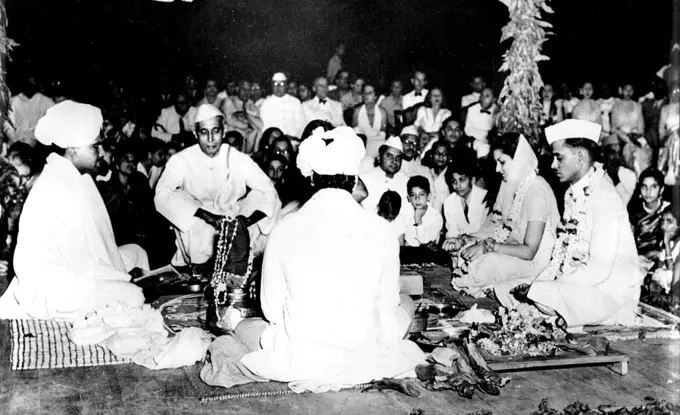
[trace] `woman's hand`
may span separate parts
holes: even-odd
[[[0,261],[0,277],[5,278],[7,277],[9,269],[9,266],[8,261]]]
[[[481,243],[477,243],[464,249],[461,253],[462,258],[467,261],[470,262],[474,260],[478,257],[487,252],[484,247]]]
[[[459,250],[464,246],[464,242],[461,238],[457,238],[453,237],[455,238],[446,239],[442,245],[442,249],[449,252],[454,252]]]

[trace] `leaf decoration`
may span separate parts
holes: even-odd
[[[5,6],[5,3],[0,1],[0,124],[4,123],[4,121],[9,121],[10,99],[10,92],[5,82],[7,61],[10,53],[18,44],[7,36],[7,18]]]
[[[509,73],[505,80],[499,99],[500,105],[500,111],[496,122],[500,133],[515,132],[523,134],[532,145],[537,148],[540,131],[539,123],[542,109],[540,97],[540,90],[544,85],[538,69],[538,62],[549,60],[549,58],[541,53],[542,46],[550,33],[545,30],[553,27],[551,23],[541,20],[541,12],[554,13],[547,3],[550,0],[509,0],[508,8],[510,15],[510,21],[502,28],[501,43],[509,39],[513,39],[512,43],[503,56],[503,62],[499,71]]]

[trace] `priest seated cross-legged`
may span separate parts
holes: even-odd
[[[249,229],[251,240],[256,251],[262,252],[265,243],[281,205],[273,183],[251,158],[223,142],[224,130],[224,116],[218,109],[210,104],[202,104],[197,111],[194,132],[198,139],[198,143],[176,154],[169,160],[156,188],[155,203],[157,210],[174,225],[177,236],[176,241],[178,249],[172,261],[177,266],[206,264],[213,256],[215,233],[225,216],[243,216],[244,222]]]
[[[571,184],[565,195],[565,207],[563,217],[557,233],[557,240],[549,264],[533,283],[518,286],[511,291],[512,295],[497,292],[499,299],[507,307],[514,308],[517,299],[529,300],[546,313],[558,315],[571,330],[577,330],[584,325],[633,324],[643,278],[633,235],[626,210],[611,180],[600,164],[593,160],[600,136],[601,127],[597,124],[582,120],[567,120],[546,129],[546,136],[552,147],[554,159],[552,167],[561,181]]]
[[[348,127],[339,127],[329,132],[318,130],[301,144],[296,162],[304,176],[310,178],[316,194],[294,214],[279,223],[270,235],[263,262],[260,301],[265,320],[254,318],[241,321],[232,333],[215,340],[209,348],[210,359],[201,372],[201,379],[209,384],[226,387],[256,381],[274,380],[288,383],[293,390],[321,392],[409,373],[424,360],[424,355],[416,344],[404,339],[413,316],[413,301],[399,294],[399,244],[389,223],[374,213],[365,211],[352,196],[361,160],[366,152],[359,137]]]
[[[92,178],[101,168],[102,154],[100,133],[103,121],[101,110],[92,106],[66,100],[49,109],[44,117],[39,120],[35,130],[37,140],[54,151],[47,157],[46,164],[25,202],[19,222],[19,230],[14,258],[15,277],[0,301],[0,318],[75,320],[96,309],[120,302],[132,307],[144,304],[142,290],[130,282],[129,271],[136,267],[148,270],[148,260],[145,252],[138,245],[117,246],[107,210]]]

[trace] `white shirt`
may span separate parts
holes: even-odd
[[[342,106],[340,102],[327,98],[323,104],[318,97],[314,97],[314,98],[302,104],[305,117],[305,125],[314,120],[322,120],[330,122],[335,127],[346,125],[343,117]]]
[[[282,97],[278,97],[274,95],[267,97],[260,108],[260,116],[264,124],[263,131],[271,127],[276,127],[282,130],[285,135],[296,137],[300,137],[306,125],[302,105],[298,99],[287,94]]]
[[[418,128],[422,129],[428,133],[437,133],[441,128],[443,121],[453,114],[447,109],[440,109],[435,116],[432,109],[433,108],[422,107],[418,109],[416,120],[413,125]]]
[[[422,161],[419,156],[409,161],[402,159],[402,162],[400,172],[409,178],[418,175],[426,177],[430,176],[429,175],[429,170],[426,166],[422,165]]]
[[[416,95],[415,89],[403,96],[402,101],[402,108],[405,110],[415,105],[422,103],[425,99],[428,93],[428,89],[422,89],[420,94]]]
[[[474,138],[473,148],[477,153],[478,158],[486,156],[489,152],[490,148],[487,139],[489,133],[493,128],[495,120],[493,105],[488,111],[489,113],[482,109],[481,104],[477,103],[468,108],[464,131],[467,136]]]
[[[437,176],[433,169],[428,169],[428,173],[426,177],[430,183],[431,191],[431,203],[434,208],[441,213],[444,202],[449,195],[450,191],[445,179],[447,168],[446,168]]]
[[[36,142],[34,131],[39,119],[43,117],[48,109],[55,105],[53,100],[37,91],[30,99],[23,93],[14,96],[11,101],[10,119],[14,128],[10,134],[10,142],[21,141],[33,146]]]
[[[164,167],[151,166],[150,172],[149,173],[141,162],[137,166],[137,171],[143,174],[147,177],[149,181],[149,185],[152,190],[154,190],[159,179],[164,169]]]
[[[457,237],[463,234],[471,235],[478,232],[485,222],[489,211],[488,207],[484,200],[488,191],[473,185],[467,201],[468,211],[467,217],[465,216],[464,207],[465,201],[455,193],[450,194],[444,202],[443,210],[447,232],[446,233],[446,238],[450,238]]]
[[[81,174],[70,161],[54,153],[48,156],[46,166],[31,191],[24,205],[20,219],[18,239],[14,260],[16,274],[7,291],[0,300],[0,318],[68,319],[73,320],[83,316],[98,306],[103,306],[121,301],[130,305],[140,305],[144,302],[141,290],[128,282],[130,278],[115,240],[108,212],[91,176]]]
[[[190,107],[186,114],[182,118],[177,112],[174,105],[162,110],[161,114],[151,132],[151,136],[166,142],[170,142],[172,138],[172,135],[180,133],[180,122],[182,122],[185,131],[190,132],[193,130],[195,121],[196,111],[196,107]]]
[[[466,95],[461,98],[461,108],[465,108],[470,106],[475,103],[479,102],[481,94],[477,92],[473,92],[467,95]]]
[[[405,228],[405,242],[406,246],[417,247],[421,245],[439,241],[441,231],[443,227],[443,221],[441,213],[429,204],[422,218],[420,226],[415,224],[415,209],[410,203],[402,207],[402,211],[400,215],[403,219]]]
[[[294,214],[283,221],[272,232],[263,263],[261,290],[261,307],[269,324],[260,338],[261,350],[247,354],[240,361],[252,372],[264,378],[285,382],[295,381],[302,389],[317,390],[342,384],[352,385],[402,374],[411,370],[424,359],[423,353],[410,341],[402,340],[411,320],[399,306],[399,247],[393,232],[385,220],[361,209],[348,192],[336,189],[323,189],[318,192]]]
[[[200,264],[212,256],[215,229],[193,215],[200,208],[215,214],[237,216],[247,208],[240,203],[249,188],[247,200],[254,199],[257,209],[268,217],[258,222],[257,226],[263,234],[269,234],[273,225],[273,219],[281,207],[275,188],[268,177],[250,157],[223,143],[216,157],[210,157],[204,154],[197,143],[176,154],[169,159],[156,187],[155,203],[157,210],[173,224],[180,232],[182,240],[192,262]],[[173,263],[181,264],[182,253],[178,251]]]
[[[378,166],[368,172],[360,177],[368,191],[368,196],[361,202],[361,206],[369,212],[377,213],[379,200],[388,189],[396,192],[401,196],[402,202],[402,209],[408,204],[407,191],[407,187],[408,177],[398,171],[392,178],[388,178],[385,172]]]
[[[625,206],[627,206],[635,191],[637,183],[637,177],[634,171],[631,170],[624,167],[620,167],[618,171],[619,183],[614,187],[619,195]]]

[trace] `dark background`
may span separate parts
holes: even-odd
[[[499,44],[501,29],[508,19],[508,10],[497,0],[198,0],[191,3],[161,3],[150,0],[6,0],[10,37],[22,45],[15,50],[9,72],[10,85],[28,71],[36,73],[45,84],[57,78],[66,80],[82,94],[94,94],[111,77],[133,88],[148,90],[167,80],[184,77],[189,71],[202,78],[213,73],[223,79],[243,77],[264,80],[275,71],[284,70],[305,81],[324,71],[337,41],[347,43],[346,67],[381,84],[396,76],[404,76],[416,66],[428,70],[431,84],[443,84],[450,95],[464,93],[470,75],[480,71],[498,87],[502,79],[497,71],[507,44]],[[544,17],[554,25],[554,33],[543,50],[552,60],[539,66],[546,80],[579,83],[586,79],[615,84],[625,79],[632,79],[642,86],[667,60],[670,43],[672,0],[554,0],[550,2],[556,13]]]

